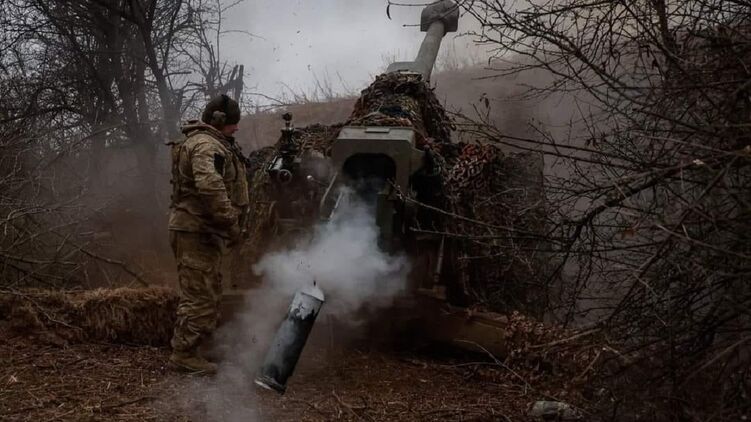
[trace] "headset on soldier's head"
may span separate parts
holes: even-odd
[[[212,113],[212,117],[210,125],[217,127],[223,127],[226,122],[227,110],[229,102],[229,98],[226,94],[222,94],[222,111],[217,110]]]

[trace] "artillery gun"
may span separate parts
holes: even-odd
[[[453,126],[428,84],[443,38],[458,28],[459,8],[452,0],[444,0],[429,5],[422,11],[420,28],[426,35],[414,61],[393,63],[361,94],[348,121],[342,125],[327,126],[315,125],[300,129],[293,127],[289,113],[284,115],[285,125],[278,143],[251,154],[251,202],[253,209],[250,245],[264,245],[249,254],[260,254],[268,249],[269,238],[283,244],[335,215],[348,196],[353,195],[371,206],[379,232],[379,246],[384,250],[408,253],[413,264],[410,290],[420,303],[412,302],[412,315],[424,317],[426,331],[435,338],[450,340],[459,337],[467,338],[491,351],[501,353],[504,347],[503,331],[493,316],[483,318],[481,313],[473,312],[471,318],[456,305],[466,305],[466,268],[462,277],[456,266],[459,250],[455,241],[446,235],[447,219],[447,192],[462,188],[450,186],[469,177],[461,161],[456,165],[446,164],[450,157],[456,162],[466,150],[489,152],[488,148],[452,143],[451,136]],[[489,165],[496,165],[498,160],[490,153]],[[241,261],[247,262],[248,252]]]
[[[263,181],[272,187],[266,189],[273,203],[278,237],[284,238],[299,232],[313,223],[331,218],[347,195],[353,194],[373,206],[382,249],[416,249],[416,239],[410,232],[410,226],[419,214],[415,205],[417,198],[428,196],[440,185],[440,170],[435,167],[430,153],[418,145],[426,138],[437,136],[428,130],[417,128],[413,119],[401,118],[417,111],[422,105],[405,93],[393,93],[392,97],[404,97],[413,104],[400,104],[399,98],[379,99],[381,103],[374,107],[358,104],[365,111],[360,119],[352,119],[344,126],[335,129],[337,135],[317,146],[306,143],[305,135],[291,125],[291,115],[284,114],[285,124],[279,141],[273,149],[264,151],[274,153],[271,158],[256,160],[261,164],[253,170],[269,177]],[[414,61],[392,63],[379,80],[395,79],[430,92],[428,84],[444,35],[458,29],[459,8],[450,0],[430,4],[422,11],[420,28],[426,35]],[[450,143],[448,130],[443,129],[440,142]],[[434,228],[435,222],[422,222]],[[430,239],[428,243],[436,243],[436,239]],[[448,125],[448,119],[444,118],[444,124]]]

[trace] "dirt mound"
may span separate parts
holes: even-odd
[[[172,289],[154,287],[141,289],[122,288],[116,289],[100,289],[76,292],[65,292],[46,290],[7,291],[0,292],[0,324],[4,325],[11,333],[43,337],[48,340],[77,343],[87,341],[125,344],[162,345],[168,344],[173,329],[178,298]]]

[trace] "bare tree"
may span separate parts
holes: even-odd
[[[736,420],[748,410],[751,368],[751,291],[748,284],[751,259],[750,219],[751,109],[751,2],[731,0],[666,1],[549,1],[457,0],[464,13],[477,21],[480,29],[471,34],[492,53],[487,68],[500,77],[531,71],[541,78],[525,95],[529,98],[552,97],[571,112],[567,131],[531,123],[538,136],[514,137],[496,128],[485,111],[459,121],[460,130],[482,142],[544,154],[546,163],[547,241],[543,243],[553,265],[547,277],[560,286],[552,313],[564,322],[595,325],[604,334],[613,389],[606,396],[616,420],[638,417],[689,420]],[[498,227],[486,236],[524,240],[524,234],[510,227]]]
[[[218,56],[206,56],[200,49],[218,49],[222,33],[221,16],[232,3],[185,0],[50,1],[42,0],[12,0],[0,2],[0,76],[0,120],[3,138],[2,161],[12,163],[4,180],[2,214],[6,224],[0,244],[8,265],[15,259],[15,270],[2,272],[3,283],[27,285],[31,274],[36,274],[35,282],[77,285],[99,277],[92,283],[117,282],[120,275],[132,280],[145,278],[141,256],[164,242],[157,229],[162,226],[167,188],[164,142],[178,135],[178,124],[184,115],[192,115],[206,96],[232,89],[238,98],[242,90],[242,66],[231,66]],[[218,69],[208,80],[201,67],[208,65]],[[215,39],[212,45],[195,44],[195,38]],[[55,269],[47,274],[56,278],[38,277],[42,268]],[[117,230],[121,225],[130,225],[130,230]]]
[[[544,153],[547,161],[548,228],[556,264],[549,277],[562,277],[559,315],[566,321],[592,321],[601,327],[621,353],[616,359],[646,368],[655,388],[663,388],[671,416],[701,419],[710,414],[724,418],[739,414],[737,396],[742,390],[729,388],[730,384],[748,389],[751,293],[748,282],[751,262],[750,215],[751,113],[751,6],[748,2],[712,0],[686,1],[586,2],[573,1],[525,2],[469,0],[461,3],[465,11],[481,23],[481,31],[473,34],[495,54],[489,67],[501,75],[544,70],[550,83],[534,87],[529,95],[555,95],[576,111],[569,133],[556,132],[537,126],[539,137],[527,139],[509,137],[485,121],[464,122],[464,129],[487,141]]]

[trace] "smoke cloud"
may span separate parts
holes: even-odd
[[[254,271],[263,277],[263,287],[248,292],[242,309],[218,330],[213,341],[214,353],[221,358],[218,374],[212,379],[192,380],[179,394],[182,402],[177,404],[184,412],[198,420],[240,422],[271,419],[273,415],[264,414],[257,404],[258,391],[253,381],[277,328],[284,317],[293,295],[300,288],[315,283],[324,291],[326,298],[319,320],[327,315],[336,317],[339,322],[355,324],[362,322],[358,315],[361,309],[376,310],[390,305],[394,298],[405,291],[410,267],[407,256],[387,254],[378,247],[378,228],[374,221],[375,210],[345,192],[344,196],[351,199],[341,201],[340,209],[332,219],[313,228],[312,232],[288,248],[269,253],[254,266]]]
[[[307,284],[317,283],[327,296],[326,313],[342,316],[348,316],[363,307],[380,307],[389,304],[392,298],[404,290],[410,267],[405,256],[391,256],[378,248],[378,228],[375,223],[374,210],[357,200],[351,202],[330,221],[315,228],[312,238],[301,241],[292,249],[270,254],[261,259],[254,269],[263,279],[277,290],[288,294]]]

